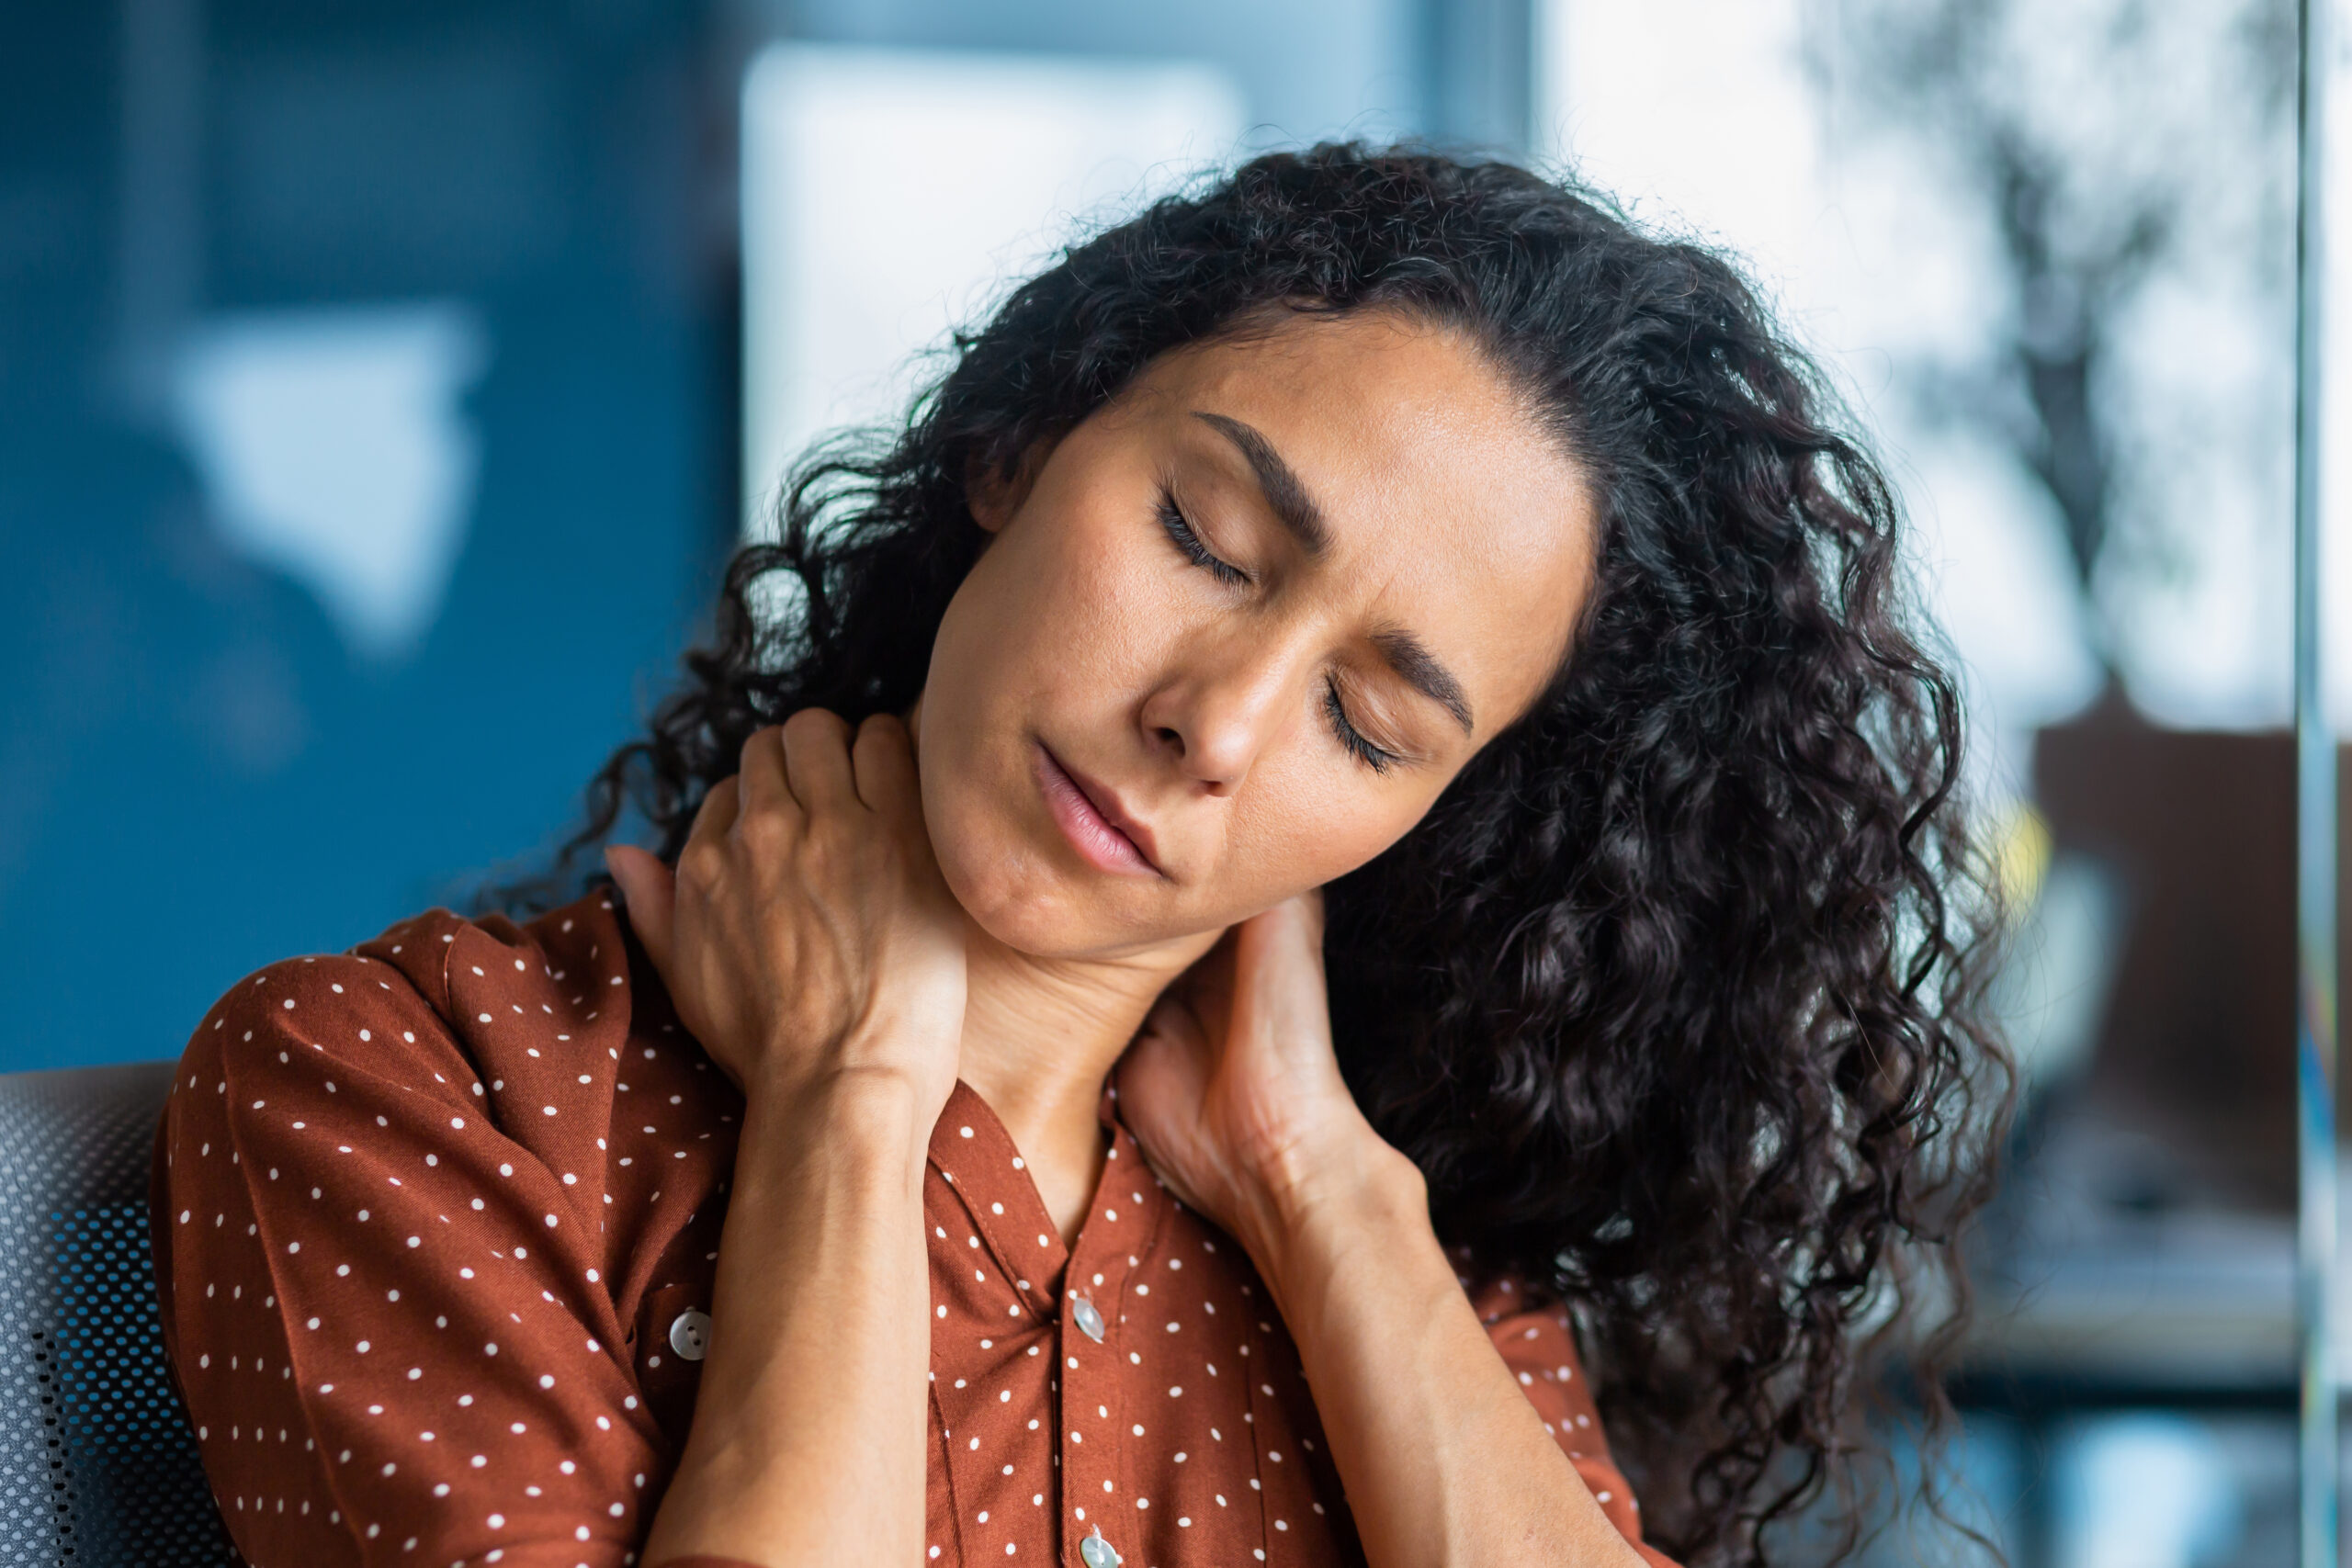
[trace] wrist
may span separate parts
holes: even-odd
[[[1365,1124],[1322,1143],[1291,1149],[1261,1177],[1242,1224],[1242,1240],[1261,1275],[1281,1292],[1306,1272],[1321,1272],[1358,1241],[1393,1238],[1400,1228],[1429,1230],[1427,1183],[1418,1167]]]
[[[937,1108],[925,1109],[926,1092],[908,1073],[868,1067],[839,1067],[820,1071],[766,1076],[745,1083],[744,1151],[776,1150],[788,1159],[820,1150],[828,1164],[842,1169],[867,1168],[920,1178]]]

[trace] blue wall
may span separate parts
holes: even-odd
[[[1249,96],[1255,143],[1423,130],[1505,143],[1524,106],[1527,0],[1213,0],[1197,6],[1045,0],[107,0],[0,10],[0,1070],[169,1055],[227,985],[274,957],[347,946],[429,902],[464,903],[487,872],[526,865],[573,823],[584,778],[636,726],[698,629],[732,536],[738,462],[732,119],[741,64],[764,38],[1199,58],[1227,66]],[[419,304],[456,311],[483,353],[452,414],[481,462],[462,503],[460,549],[419,635],[389,654],[358,637],[329,592],[225,525],[220,484],[172,400],[174,354],[219,322]]]
[[[632,726],[702,615],[731,527],[730,255],[707,217],[725,164],[698,144],[705,30],[691,8],[617,0],[570,7],[345,1],[332,6],[132,5],[9,7],[0,22],[0,1069],[175,1055],[212,996],[272,957],[348,945],[425,903],[462,898],[473,875],[544,845],[572,818],[583,778]],[[393,660],[357,652],[311,589],[231,545],[142,367],[177,333],[227,314],[415,299],[458,300],[478,325],[486,355],[459,410],[481,453],[456,566],[423,639]]]

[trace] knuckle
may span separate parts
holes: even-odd
[[[775,743],[781,734],[781,726],[768,725],[755,729],[747,735],[739,750],[739,760],[747,760],[763,746]]]
[[[711,841],[699,841],[689,844],[681,853],[677,866],[677,877],[699,889],[707,889],[716,886],[724,874],[726,857],[725,851]]]
[[[755,856],[767,857],[775,854],[789,840],[786,823],[781,812],[763,808],[745,813],[737,822],[737,830],[745,845]]]
[[[903,727],[892,721],[888,728],[875,728],[871,721],[857,735],[855,750],[859,774],[893,795],[901,791],[913,775],[913,753],[911,740]]]
[[[837,739],[847,733],[846,722],[830,710],[813,707],[798,710],[786,719],[783,728],[784,737],[788,744],[800,744],[826,739]]]
[[[821,866],[830,866],[854,847],[853,837],[840,814],[828,812],[812,816],[805,840],[806,851],[813,862]]]

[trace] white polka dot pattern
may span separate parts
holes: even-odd
[[[346,955],[288,961],[241,982],[198,1027],[167,1108],[158,1229],[167,1341],[232,1536],[254,1563],[631,1567],[691,1419],[700,1361],[675,1349],[674,1325],[707,1309],[741,1100],[676,1022],[607,901],[595,896],[525,925],[428,912]],[[934,1299],[929,1562],[1076,1561],[1077,1541],[1097,1529],[1127,1562],[1333,1564],[1363,1560],[1293,1345],[1241,1249],[1158,1185],[1104,1094],[1110,1157],[1074,1248],[1066,1249],[1006,1133],[984,1101],[959,1082],[933,1134],[924,1191]],[[1505,1283],[1476,1301],[1499,1350],[1614,1522],[1638,1541],[1631,1493],[1609,1461],[1565,1323],[1554,1310],[1526,1310]]]

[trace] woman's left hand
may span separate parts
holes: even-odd
[[[1123,1118],[1155,1170],[1181,1201],[1213,1220],[1257,1255],[1305,1205],[1407,1161],[1374,1131],[1347,1089],[1333,1052],[1322,952],[1323,917],[1320,894],[1309,891],[1236,926],[1162,997],[1119,1065],[1116,1078]]]

